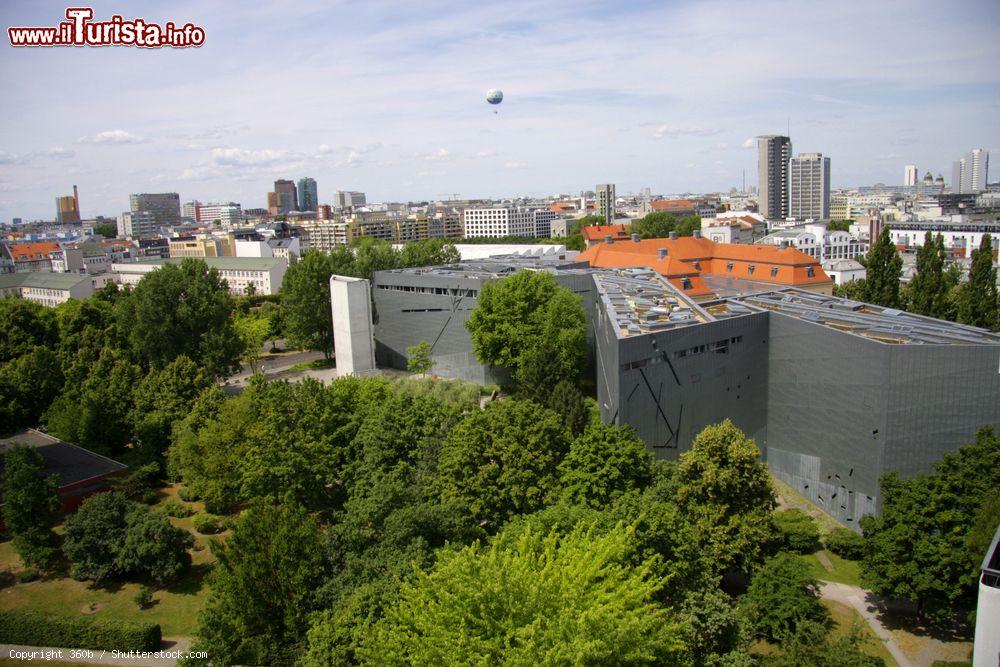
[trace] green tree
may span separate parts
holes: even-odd
[[[71,575],[78,580],[88,579],[100,586],[120,573],[117,561],[119,549],[125,538],[127,516],[135,505],[119,492],[107,492],[91,496],[82,503],[76,513],[69,515],[66,520],[63,547],[64,554],[72,564]]]
[[[51,348],[58,342],[58,332],[53,312],[37,303],[16,297],[8,296],[0,299],[0,330],[4,334],[0,339],[0,363],[6,363],[24,355],[37,346]]]
[[[572,442],[568,454],[559,466],[563,492],[572,502],[599,507],[603,507],[627,492],[645,487],[650,482],[652,460],[643,443],[631,427],[599,424],[592,425]]]
[[[443,552],[430,574],[416,573],[414,582],[403,587],[400,601],[373,629],[361,651],[363,661],[378,664],[535,664],[542,656],[556,664],[670,664],[677,660],[683,648],[679,625],[671,614],[654,601],[662,582],[654,573],[654,563],[633,564],[627,561],[634,538],[628,530],[619,528],[600,536],[579,530],[565,537],[526,532],[513,547],[495,545]]]
[[[1000,435],[991,427],[985,427],[977,433],[975,442],[945,456],[935,466],[933,473],[904,479],[892,472],[881,479],[882,510],[879,515],[862,517],[861,523],[865,536],[865,553],[861,569],[862,584],[879,594],[917,602],[919,612],[932,621],[951,619],[959,610],[973,608],[981,554],[971,554],[966,543],[967,537],[973,530],[977,512],[1000,485]]]
[[[211,578],[211,596],[201,612],[194,650],[206,650],[216,665],[247,664],[258,665],[291,664],[302,648],[310,614],[315,611],[314,593],[324,574],[322,535],[317,521],[294,501],[281,502],[256,501],[240,515],[226,543],[213,542],[212,549],[218,560]]]
[[[191,556],[188,550],[194,543],[194,539],[188,531],[173,526],[165,514],[152,511],[141,505],[134,505],[125,516],[124,534],[121,543],[115,546],[115,568],[119,573],[146,576],[162,584],[174,578],[191,565]]]
[[[864,301],[890,308],[897,308],[901,305],[900,300],[900,278],[902,270],[902,259],[891,238],[888,228],[884,228],[866,256],[867,275],[864,283],[865,287]]]
[[[767,667],[799,667],[806,665],[813,667],[884,667],[884,661],[878,657],[869,655],[862,649],[869,643],[860,625],[854,625],[848,635],[833,639],[825,624],[812,621],[800,621],[796,626],[795,631],[787,635],[781,645],[781,651],[777,656],[765,658],[764,663]]]
[[[95,225],[93,228],[94,233],[102,236],[108,239],[113,239],[118,236],[117,225],[110,223]]]
[[[515,400],[490,402],[483,411],[474,411],[450,431],[442,443],[436,485],[442,500],[458,499],[467,503],[477,521],[493,530],[499,528],[514,514],[529,513],[542,507],[548,495],[558,487],[558,466],[568,450],[567,435],[557,415],[530,402]]]
[[[770,641],[781,641],[794,632],[801,623],[808,621],[823,623],[828,622],[828,613],[819,600],[819,586],[817,581],[811,577],[805,563],[795,555],[782,553],[767,561],[754,575],[747,591],[740,601],[740,605],[748,617],[756,635]]]
[[[827,226],[827,230],[831,232],[834,231],[839,231],[850,232],[850,226],[854,221],[849,219],[847,220],[831,220]]]
[[[234,326],[237,334],[242,344],[243,354],[243,359],[250,367],[252,373],[257,373],[263,347],[270,335],[271,328],[269,319],[256,315],[245,315],[234,318]]]
[[[632,229],[633,233],[638,233],[642,239],[663,238],[668,237],[670,232],[676,231],[677,225],[677,220],[672,214],[661,212],[651,212],[642,218],[634,221],[632,224]]]
[[[793,552],[808,554],[815,552],[820,546],[820,536],[818,527],[812,517],[796,507],[775,512],[773,516],[775,525],[782,542],[783,548]]]
[[[44,416],[48,429],[61,438],[87,448],[113,457],[123,453],[125,446],[131,439],[131,429],[129,418],[134,392],[141,376],[141,370],[125,358],[123,354],[110,348],[105,348],[92,368],[88,377],[78,386],[67,385],[63,392],[52,404]]]
[[[14,547],[26,567],[44,568],[50,565],[57,552],[56,537],[52,528],[59,505],[57,494],[57,476],[44,476],[45,463],[40,453],[32,448],[16,446],[3,453],[3,477],[2,481],[3,517],[6,528],[12,535]]]
[[[911,312],[932,317],[941,317],[947,310],[946,301],[948,297],[948,292],[944,277],[944,266],[946,255],[943,238],[940,233],[935,238],[931,232],[927,232],[922,246],[918,249],[916,263],[916,272],[907,287],[908,300],[907,309]]]
[[[546,398],[548,408],[562,417],[565,427],[575,436],[580,435],[591,421],[591,409],[587,399],[576,387],[574,383],[568,380],[562,380],[554,385],[551,392]]]
[[[411,242],[404,245],[401,251],[399,263],[403,267],[414,267],[453,264],[461,261],[461,256],[453,243],[442,238],[432,238]]]
[[[432,357],[431,358],[432,349],[431,345],[426,341],[422,341],[417,344],[406,348],[407,358],[408,356],[407,369],[412,373],[423,375],[430,372],[434,364]]]
[[[865,541],[862,535],[852,530],[845,528],[837,527],[824,537],[824,545],[826,549],[843,558],[850,560],[859,560],[863,557]]]
[[[998,301],[997,280],[997,271],[993,266],[993,248],[991,235],[984,234],[979,248],[972,251],[972,263],[970,268],[968,281],[959,287],[957,303],[957,318],[959,322],[991,330],[1000,330],[1000,301]]]
[[[280,291],[285,335],[291,345],[304,349],[322,351],[328,360],[333,352],[333,326],[331,314],[329,279],[335,272],[332,257],[315,250],[310,250],[304,254],[301,260],[287,269]]]
[[[772,536],[771,515],[775,500],[766,466],[759,460],[760,452],[753,440],[748,438],[728,419],[720,424],[706,427],[696,437],[690,450],[681,454],[678,469],[677,499],[694,526],[696,543],[712,555],[711,563],[721,572],[730,567],[752,570],[762,559],[764,546]]]
[[[45,347],[35,347],[13,361],[0,365],[0,433],[10,433],[24,427],[35,427],[42,415],[59,393],[64,381],[61,367],[55,353]]]
[[[553,276],[544,272],[521,271],[510,277],[485,284],[480,292],[478,304],[465,324],[472,337],[474,351],[481,363],[499,366],[512,370],[522,386],[530,390],[537,390],[535,383],[543,380],[553,387],[559,380],[577,378],[586,354],[586,316],[579,298],[557,283]]]
[[[586,215],[569,222],[567,228],[567,235],[564,240],[567,250],[583,251],[586,247],[586,242],[582,235],[583,227],[604,225],[605,221],[603,217],[595,215]]]
[[[388,241],[366,237],[360,237],[351,243],[356,256],[355,275],[361,278],[371,280],[372,274],[376,271],[401,268],[401,256]]]
[[[201,260],[186,258],[179,265],[167,263],[143,277],[128,297],[117,304],[119,327],[126,332],[127,341],[135,357],[143,367],[162,368],[181,355],[187,356],[215,375],[222,375],[237,367],[242,348],[230,315],[234,305],[225,281],[220,278],[216,269],[211,269]]]
[[[133,398],[133,406],[127,417],[132,429],[134,450],[140,460],[162,462],[169,445],[173,425],[187,416],[197,397],[213,383],[213,378],[192,360],[185,356],[179,356],[161,370],[151,370],[136,386]]]

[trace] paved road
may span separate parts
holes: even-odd
[[[157,657],[115,657],[112,651],[36,647],[0,644],[0,657],[19,661],[25,664],[38,663],[43,664],[47,660],[84,664],[113,665],[132,667],[174,667],[178,661],[178,656],[187,652],[190,647],[190,641],[186,639],[163,639],[160,650],[164,655]],[[73,654],[75,650],[83,653]],[[89,653],[93,657],[86,657]]]
[[[822,597],[846,604],[854,608],[868,624],[876,635],[884,644],[889,652],[901,667],[918,667],[904,653],[890,632],[885,627],[874,613],[869,610],[870,605],[867,601],[868,591],[858,587],[840,583],[828,582],[822,582],[821,593]]]

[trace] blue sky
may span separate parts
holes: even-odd
[[[1000,3],[995,0],[943,2],[702,1],[698,2],[332,2],[325,0],[266,2],[95,2],[98,20],[116,13],[157,22],[195,22],[207,30],[206,45],[196,49],[74,48],[12,49],[4,38],[0,58],[0,221],[53,217],[55,197],[79,185],[84,216],[126,211],[129,192],[178,191],[182,200],[239,201],[246,207],[262,206],[275,178],[316,177],[321,201],[329,202],[335,189],[364,190],[371,200],[398,200],[576,192],[610,180],[621,193],[647,187],[663,193],[714,191],[756,181],[756,154],[744,145],[753,135],[791,130],[794,151],[820,151],[831,157],[834,186],[901,181],[905,163],[950,177],[950,162],[972,147],[985,147],[1000,157]],[[67,5],[40,0],[0,4],[2,26],[58,24]],[[489,87],[503,88],[505,99],[496,116],[482,98]]]

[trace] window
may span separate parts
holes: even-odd
[[[807,277],[811,277],[809,278],[815,277],[815,272],[814,267],[810,266],[806,268],[806,273]]]
[[[682,288],[682,289],[687,290],[691,289],[692,287],[692,283],[690,279],[691,278],[682,278],[681,282]]]
[[[754,264],[750,264],[748,267],[748,272],[751,276],[754,272],[756,267]]]
[[[733,270],[734,266],[735,265],[731,262],[728,262],[726,266],[726,270],[727,272],[731,272]]]

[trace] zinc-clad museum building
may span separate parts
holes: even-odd
[[[487,383],[506,381],[504,370],[482,366],[475,357],[466,324],[484,284],[524,269],[552,272],[558,282],[580,296],[589,320],[590,358],[603,420],[633,426],[657,458],[676,458],[705,426],[728,418],[756,440],[773,472],[849,527],[879,507],[879,476],[892,470],[908,476],[926,470],[945,453],[971,441],[979,427],[1000,422],[1000,336],[983,330],[838,298],[811,289],[750,284],[747,292],[696,301],[670,280],[649,268],[593,269],[581,261],[494,258],[445,266],[375,272],[371,286],[376,360],[380,365],[406,368],[406,347],[425,341],[431,343],[435,374]]]

